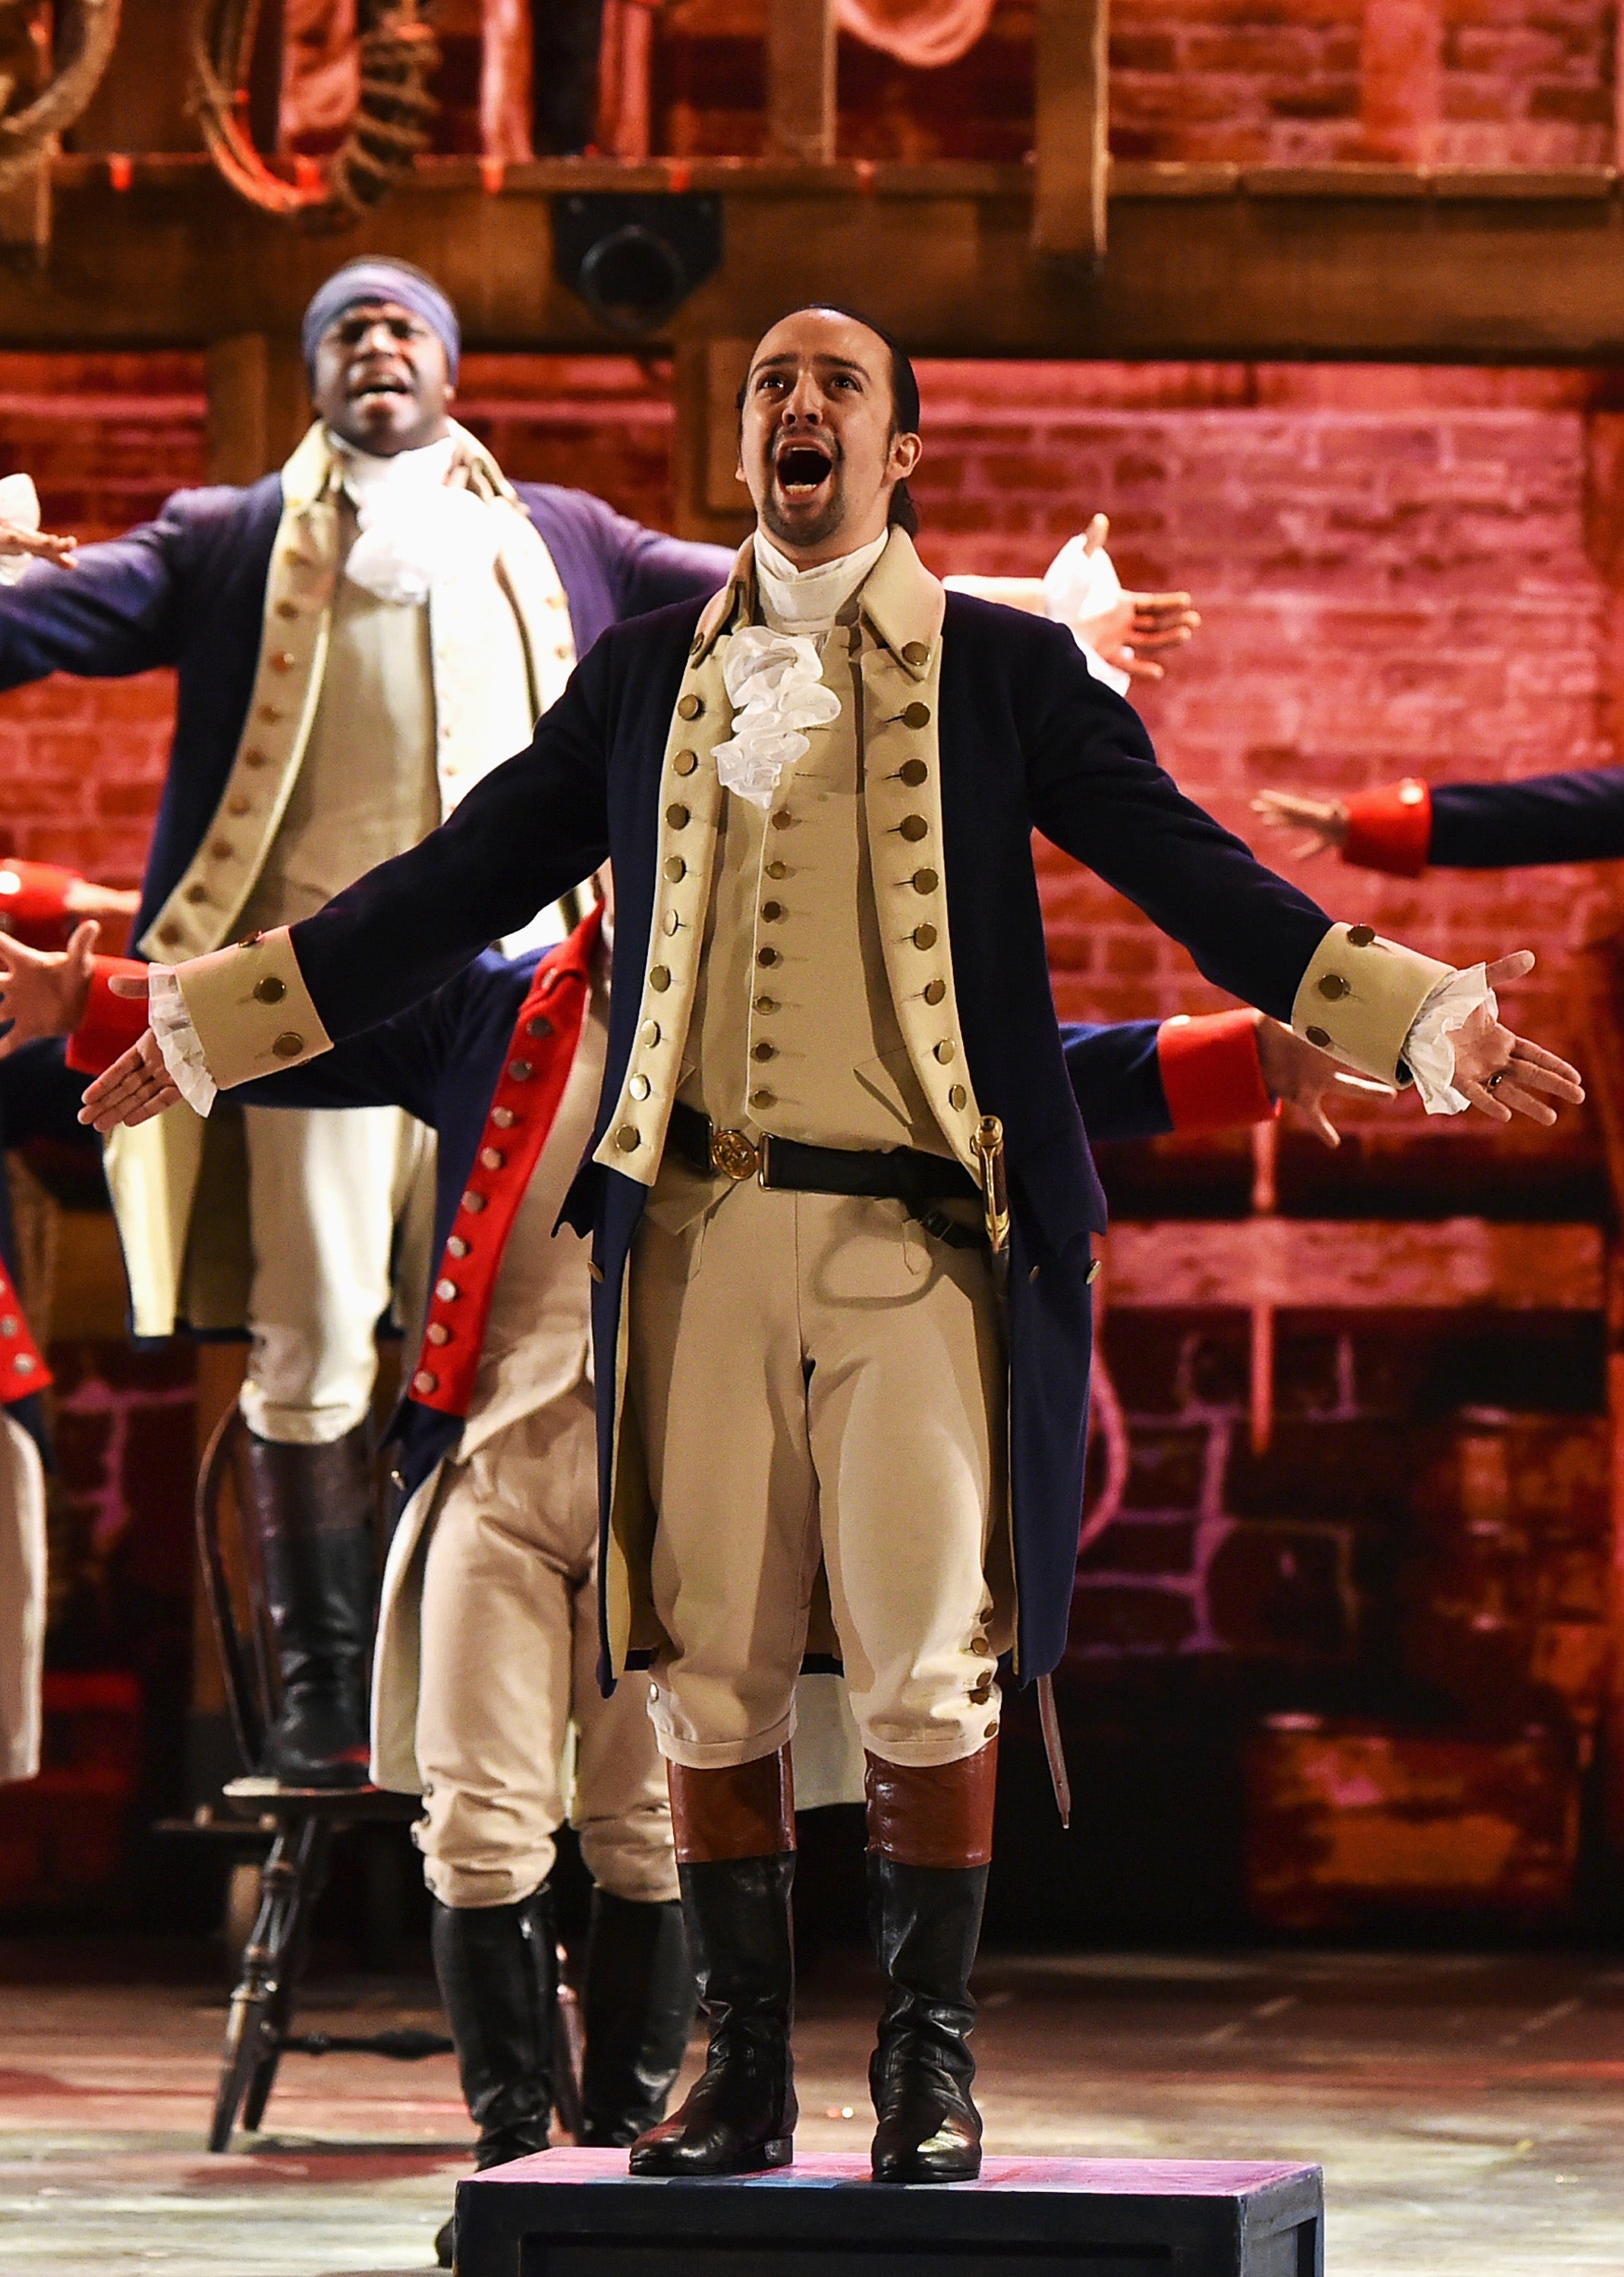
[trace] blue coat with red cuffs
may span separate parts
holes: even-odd
[[[1347,830],[1342,855],[1349,864],[1400,876],[1416,877],[1428,866],[1491,868],[1624,858],[1624,768],[1612,767],[1568,771],[1514,781],[1432,786],[1415,777],[1347,798]]]

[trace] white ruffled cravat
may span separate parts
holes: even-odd
[[[489,572],[495,564],[498,529],[489,506],[463,485],[449,484],[456,446],[450,436],[420,449],[383,459],[333,439],[345,489],[356,507],[359,532],[344,566],[345,577],[382,600],[410,607],[423,605],[435,587],[459,577]]]
[[[785,767],[797,762],[811,746],[804,729],[830,724],[840,715],[840,700],[823,682],[816,643],[811,636],[778,632],[762,626],[744,626],[729,637],[724,668],[725,685],[734,709],[732,737],[715,748],[718,777],[723,786],[763,809],[769,808]]]

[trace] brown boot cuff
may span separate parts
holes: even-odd
[[[777,1855],[795,1850],[793,1780],[788,1747],[741,1765],[699,1770],[668,1762],[667,1769],[677,1859],[686,1864]]]
[[[971,1756],[940,1766],[903,1766],[866,1755],[869,1847],[903,1864],[937,1868],[963,1868],[986,1865],[991,1857],[998,1746],[995,1739]]]

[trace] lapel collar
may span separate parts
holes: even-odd
[[[726,584],[709,601],[701,617],[690,656],[690,664],[700,665],[709,658],[724,632],[731,629],[742,613],[747,621],[755,607],[755,583],[753,538],[747,538],[740,549]]]
[[[946,592],[941,583],[924,568],[907,532],[893,527],[886,548],[861,589],[861,609],[876,637],[912,682],[922,682],[931,674],[944,621]]]

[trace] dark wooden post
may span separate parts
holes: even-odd
[[[1108,0],[1039,0],[1036,54],[1036,182],[1033,241],[1040,252],[1100,263],[1105,255],[1110,159],[1108,140]]]
[[[768,0],[767,56],[767,146],[769,154],[824,164],[832,161],[836,153],[836,27],[833,0]]]

